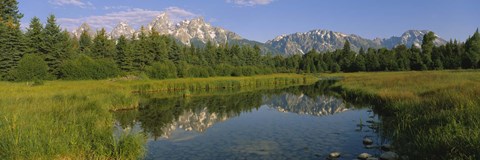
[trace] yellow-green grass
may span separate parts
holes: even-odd
[[[390,134],[398,146],[398,150],[414,159],[480,159],[480,70],[464,70],[462,71],[437,71],[415,72],[390,72],[368,73],[346,73],[323,75],[327,77],[343,77],[337,87],[347,99],[373,103],[378,111],[385,113],[384,124],[385,134]]]
[[[198,92],[205,90],[237,88],[250,89],[270,87],[272,88],[297,84],[310,84],[316,81],[317,77],[292,74],[276,74],[248,77],[222,77],[183,79],[160,80],[123,80],[75,81],[48,81],[39,86],[33,86],[27,83],[20,83],[0,82],[0,131],[0,159],[134,159],[143,157],[145,138],[143,134],[126,134],[120,137],[116,137],[112,134],[114,122],[114,118],[111,111],[138,107],[140,97],[137,92],[157,92],[194,90],[190,93],[194,96]],[[180,96],[182,94],[172,94]]]

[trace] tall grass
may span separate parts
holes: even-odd
[[[153,92],[183,90],[210,90],[220,88],[249,88],[253,89],[268,86],[272,87],[295,84],[309,84],[315,81],[315,77],[291,74],[270,75],[247,77],[227,77],[184,79],[153,81],[155,80],[139,80],[135,81],[121,80],[79,81],[49,81],[39,86],[35,86],[25,83],[18,83],[0,82],[0,131],[0,159],[134,159],[141,158],[144,153],[145,136],[141,134],[127,134],[117,137],[113,135],[114,118],[111,111],[137,107],[140,99],[136,92]],[[143,88],[140,86],[149,86]]]
[[[249,89],[262,87],[266,87],[271,88],[278,87],[287,86],[295,84],[311,84],[319,80],[318,78],[310,76],[305,76],[294,74],[275,74],[273,75],[261,75],[249,77],[227,77],[205,78],[196,78],[174,79],[170,79],[159,81],[146,81],[128,82],[133,88],[136,92],[145,93],[151,92],[174,91],[182,90],[197,91],[203,91],[223,89]]]
[[[337,85],[346,99],[374,103],[376,110],[384,113],[385,134],[390,135],[394,139],[399,151],[413,159],[480,159],[480,72],[473,70],[467,71],[440,71],[418,72],[398,72],[364,73],[336,74],[327,76],[341,76],[346,78]]]

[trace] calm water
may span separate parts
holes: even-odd
[[[353,159],[359,154],[365,152],[375,155],[381,154],[379,148],[367,149],[362,143],[363,137],[368,137],[374,140],[374,145],[380,145],[385,142],[372,127],[358,127],[362,124],[366,125],[368,120],[378,121],[376,116],[366,108],[357,108],[339,98],[326,94],[321,85],[295,87],[279,90],[260,91],[251,93],[242,93],[226,95],[185,98],[157,99],[146,99],[138,111],[119,112],[115,115],[118,121],[114,131],[116,135],[134,132],[144,132],[149,136],[146,159],[325,159],[331,151],[342,151],[342,159]]]

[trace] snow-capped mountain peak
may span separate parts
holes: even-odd
[[[197,17],[192,19],[188,19],[181,21],[176,24],[172,21],[167,13],[163,12],[154,18],[147,26],[142,29],[135,30],[125,22],[121,22],[114,28],[112,30],[109,36],[114,39],[118,39],[122,35],[123,35],[129,38],[133,37],[133,35],[137,35],[141,32],[148,34],[152,30],[156,31],[162,35],[170,35],[172,36],[181,42],[188,45],[193,42],[198,43],[206,43],[210,41],[215,44],[224,44],[232,40],[245,40],[237,35],[237,34],[218,27],[215,27],[205,21],[204,17]],[[84,30],[92,30],[86,23],[71,33],[78,38],[83,31]],[[137,26],[142,24],[136,24]],[[94,36],[93,32],[91,35]]]
[[[174,30],[174,26],[172,22],[169,17],[169,15],[165,12],[157,16],[147,27],[148,31],[152,30],[153,29],[160,33],[161,34],[172,34]]]
[[[116,39],[120,38],[122,35],[128,38],[132,38],[136,31],[130,26],[129,26],[127,22],[124,22],[122,21],[113,29],[110,35],[111,38]]]
[[[361,48],[380,48],[384,47],[388,48],[392,48],[398,45],[403,44],[409,47],[413,45],[420,48],[423,38],[423,36],[429,32],[428,30],[409,30],[405,32],[399,37],[394,36],[387,39],[376,38],[372,40],[353,34],[348,34],[320,29],[307,32],[300,32],[288,35],[279,36],[272,40],[266,42],[266,44],[274,49],[287,55],[302,54],[313,49],[319,51],[330,51],[343,48],[344,43],[348,40],[350,42],[352,50],[358,50]],[[436,34],[437,38],[434,43],[437,45],[441,45],[446,43],[446,41],[442,39]]]
[[[92,36],[95,35],[95,31],[92,29],[88,23],[82,23],[80,27],[73,31],[72,32],[73,37],[75,37],[79,38],[84,31],[85,31],[90,35]]]

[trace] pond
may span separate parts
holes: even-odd
[[[116,112],[117,123],[114,129],[116,135],[142,132],[148,135],[146,159],[324,159],[329,157],[329,153],[337,151],[342,153],[340,159],[354,159],[361,153],[365,152],[378,157],[382,152],[378,146],[388,142],[380,133],[376,124],[380,118],[367,107],[357,107],[330,93],[324,89],[324,84],[317,84],[308,86],[301,86],[272,90],[265,90],[252,92],[173,98],[146,98],[142,104],[139,110],[131,111]],[[374,141],[373,145],[366,146],[361,142],[365,137]]]

